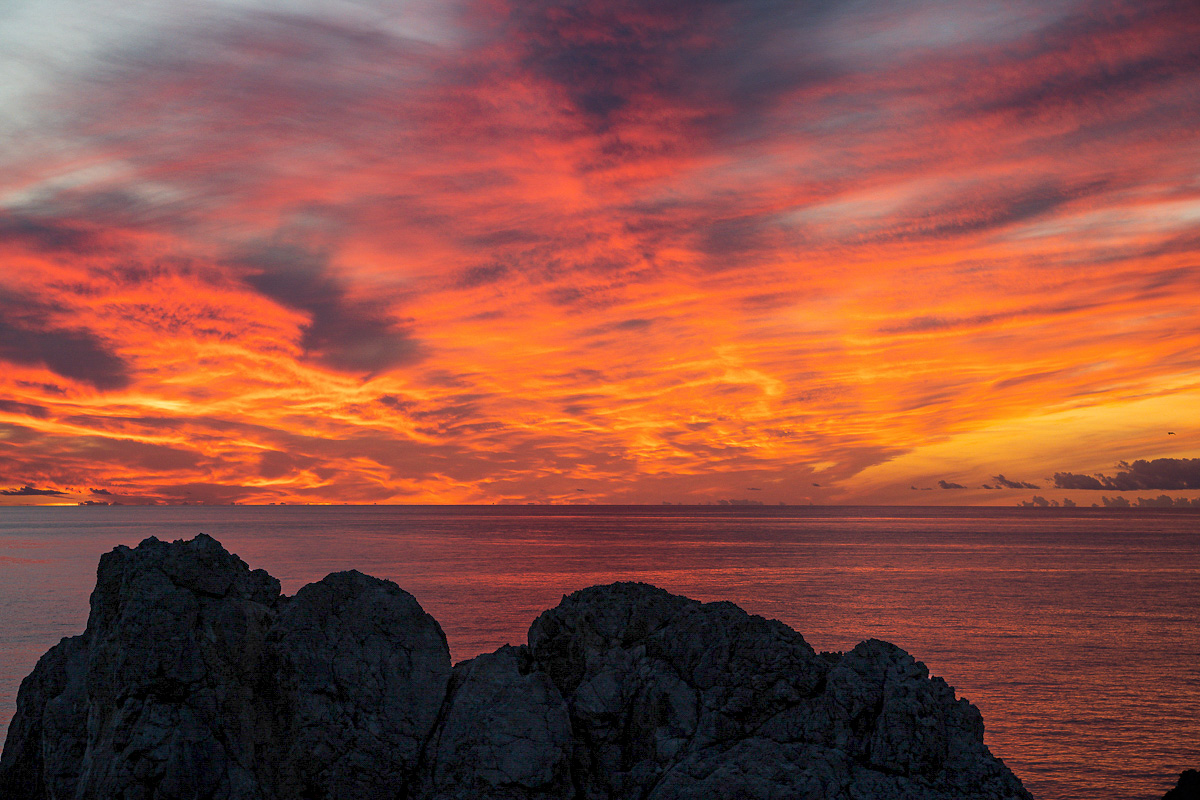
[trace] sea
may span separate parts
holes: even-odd
[[[99,556],[117,545],[133,546],[149,536],[172,541],[207,532],[249,564],[279,577],[287,594],[331,572],[352,568],[397,582],[443,625],[455,662],[525,639],[531,620],[575,589],[621,580],[643,581],[703,601],[731,600],[752,613],[784,621],[819,650],[847,650],[866,638],[880,638],[902,646],[982,711],[986,743],[1040,800],[1160,798],[1186,768],[1200,768],[1200,512],[1186,509],[665,506],[528,506],[0,507],[0,734],[8,728],[20,681],[59,638],[83,632]]]

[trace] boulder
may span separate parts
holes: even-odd
[[[572,740],[571,722],[565,702],[549,676],[537,666],[527,648],[506,646],[492,654],[484,654],[455,666],[442,717],[428,749],[426,797],[438,800],[508,800],[514,798],[560,798],[573,796],[570,767]]]
[[[429,800],[655,800],[884,798],[1030,800],[1018,779],[985,748],[979,712],[904,650],[872,639],[844,654],[816,653],[800,634],[778,621],[750,615],[731,603],[700,603],[645,584],[619,583],[576,591],[532,622],[527,645],[502,648],[452,667],[440,625],[397,585],[352,571],[336,573],[285,598],[277,582],[202,535],[186,543],[149,539],[134,549],[119,547],[101,559],[87,630],[52,647],[22,684],[0,764],[0,796],[14,800],[291,800],[295,798]]]
[[[128,798],[132,800],[269,800],[302,797],[404,797],[416,770],[419,753],[434,724],[450,672],[449,655],[441,629],[410,596],[391,583],[352,573],[334,574],[289,598],[280,597],[279,582],[261,570],[252,570],[203,533],[188,542],[163,543],[151,537],[134,549],[119,547],[101,558],[87,630],[49,650],[20,687],[16,712],[0,763],[0,796],[13,800]]]
[[[331,574],[321,581],[304,587],[282,607],[266,639],[274,658],[267,683],[276,695],[275,729],[271,747],[263,761],[274,778],[271,787],[281,798],[321,797],[336,800],[407,797],[416,781],[419,755],[436,722],[450,675],[450,658],[445,636],[437,622],[422,610],[416,600],[393,583],[352,571]]]
[[[702,604],[644,584],[619,583],[575,592],[534,622],[528,639],[536,662],[551,676],[566,701],[576,738],[571,768],[582,798],[708,799],[713,797],[764,798],[1029,798],[1016,777],[985,749],[980,713],[901,649],[874,639],[833,658],[816,653],[802,636],[780,622],[750,615],[730,603]]]

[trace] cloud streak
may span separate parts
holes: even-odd
[[[370,374],[382,372],[412,363],[420,358],[420,344],[390,316],[387,307],[376,299],[350,299],[344,287],[330,272],[329,266],[319,255],[296,247],[273,246],[262,248],[239,259],[238,265],[248,270],[245,279],[248,284],[265,297],[306,315],[309,319],[302,327],[300,343],[305,355],[334,370]]]

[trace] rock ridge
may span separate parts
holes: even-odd
[[[532,622],[527,644],[505,647],[452,666],[441,626],[396,584],[354,571],[334,573],[286,598],[276,578],[248,566],[204,533],[190,541],[145,540],[137,548],[119,547],[101,558],[86,631],[51,648],[23,682],[0,762],[0,796],[12,800],[292,800],[296,798],[426,800],[710,800],[714,798],[843,800],[984,798],[1032,800],[1015,776],[985,748],[980,712],[901,648],[868,639],[844,654],[819,653],[784,623],[748,614],[732,603],[702,603],[641,583],[617,583],[577,590]]]

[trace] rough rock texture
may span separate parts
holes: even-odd
[[[671,798],[881,798],[1028,797],[1014,776],[982,745],[983,724],[977,710],[898,647],[872,639],[833,661],[816,654],[800,635],[780,622],[749,615],[730,603],[703,604],[642,584],[615,584],[576,592],[534,621],[529,638],[534,658],[548,673],[566,700],[576,738],[571,768],[580,798]]]
[[[565,702],[548,676],[535,665],[527,648],[506,646],[494,653],[479,656],[455,666],[443,716],[428,749],[426,796],[440,800],[464,800],[492,798],[563,798],[574,796],[570,781],[571,723]]]
[[[282,609],[265,639],[273,656],[273,690],[278,698],[274,744],[265,759],[280,797],[324,797],[351,800],[367,797],[406,797],[406,788],[415,782],[419,754],[436,721],[451,671],[446,639],[435,619],[424,613],[415,599],[392,583],[351,571],[333,574],[300,590]]]
[[[433,728],[450,673],[448,649],[441,629],[410,596],[391,583],[352,572],[331,575],[288,599],[280,596],[279,582],[261,570],[252,571],[208,536],[167,544],[151,538],[134,549],[119,547],[101,558],[86,632],[52,647],[20,687],[17,710],[0,764],[0,798],[22,799],[119,798],[130,800],[278,800],[297,798],[403,798],[414,778],[421,747]]]
[[[336,573],[286,599],[274,578],[249,568],[208,536],[185,542],[145,541],[135,549],[120,547],[102,558],[87,631],[52,648],[23,683],[0,765],[0,796],[12,800],[290,800],[297,798],[561,800],[679,800],[693,798],[864,800],[868,798],[1030,798],[1015,777],[985,749],[979,712],[902,650],[884,642],[867,640],[846,654],[818,654],[792,629],[725,603],[702,604],[643,584],[621,583],[577,591],[532,623],[528,646],[504,648],[451,667],[443,633],[412,597],[393,584],[354,572]]]

